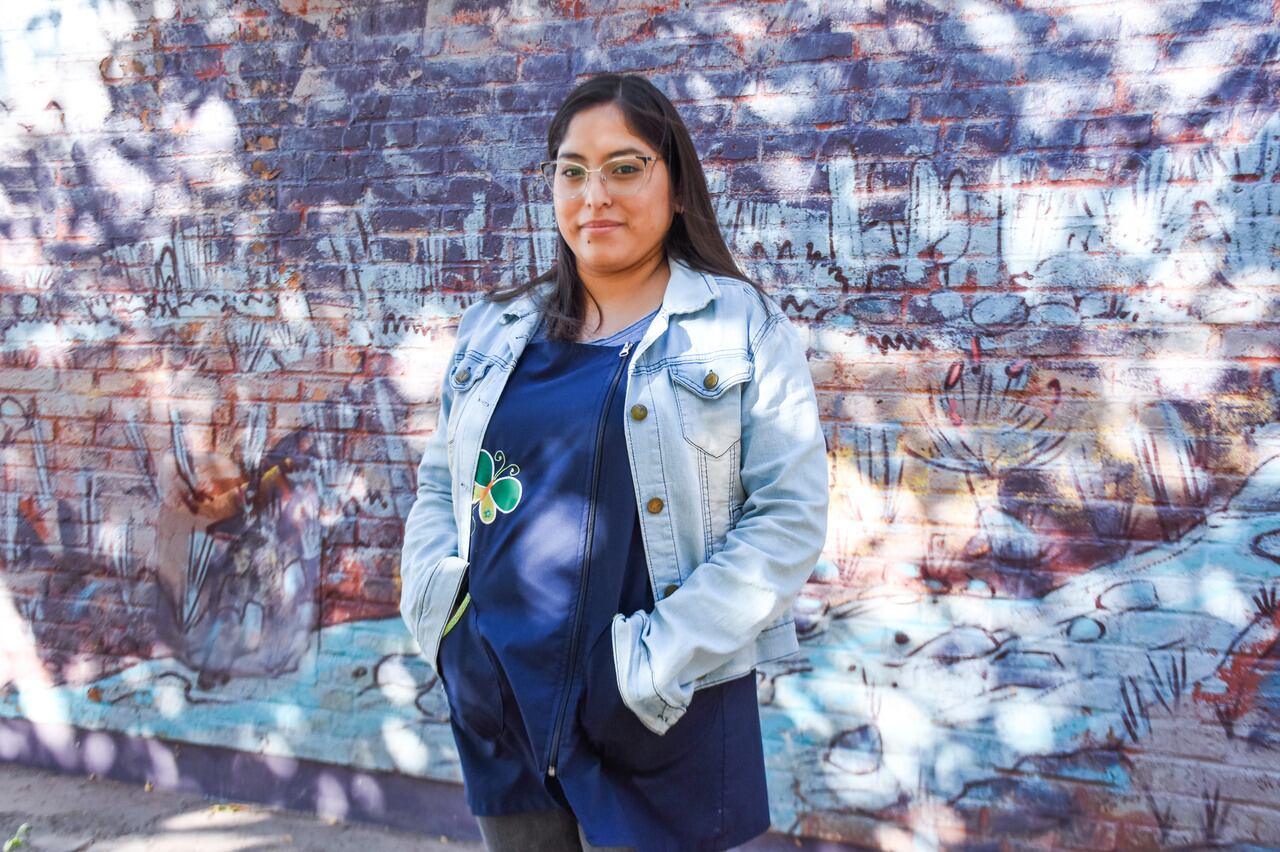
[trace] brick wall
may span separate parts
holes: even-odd
[[[1277,10],[1270,2],[975,3],[339,2],[335,0],[66,0],[8,10],[0,33],[0,716],[422,777],[459,781],[443,696],[398,619],[398,547],[457,314],[486,288],[546,268],[555,235],[550,206],[533,175],[551,110],[579,78],[605,69],[643,72],[674,99],[695,136],[731,247],[806,334],[830,450],[833,516],[825,556],[796,606],[802,652],[763,669],[759,679],[775,830],[878,847],[988,845],[1090,849],[1225,844],[1279,845],[1280,648],[1280,119],[1277,115]],[[21,747],[0,741],[0,759],[24,759]]]

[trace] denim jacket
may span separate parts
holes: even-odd
[[[826,452],[812,382],[800,337],[774,302],[741,281],[697,272],[681,262],[669,260],[670,277],[660,309],[636,349],[626,379],[626,439],[655,607],[613,617],[611,638],[619,693],[627,706],[650,729],[661,735],[682,716],[695,690],[730,679],[799,649],[790,607],[817,561],[825,538],[828,491]],[[489,417],[539,319],[537,295],[528,294],[506,303],[481,301],[463,312],[450,368],[443,382],[438,426],[428,440],[418,470],[417,495],[406,522],[401,564],[401,614],[426,658],[436,665],[439,645],[467,569],[474,470]]]

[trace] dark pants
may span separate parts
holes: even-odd
[[[580,826],[571,814],[557,810],[530,812],[506,815],[477,817],[487,852],[624,852],[630,847],[601,847],[590,844],[582,833]]]

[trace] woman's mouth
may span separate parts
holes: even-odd
[[[580,228],[585,232],[596,234],[607,232],[615,229],[621,227],[621,223],[612,221],[596,220],[583,224]]]

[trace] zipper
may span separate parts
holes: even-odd
[[[594,533],[594,526],[604,434],[607,419],[618,384],[627,367],[627,359],[632,345],[629,340],[622,347],[619,353],[620,362],[611,382],[598,423],[592,471],[592,480],[582,574],[573,630],[571,634],[569,676],[571,682],[576,668],[579,642],[578,634],[580,630],[589,572]],[[554,734],[548,759],[548,768],[546,774],[550,777],[555,777],[559,743],[570,692],[566,688],[556,715]]]

